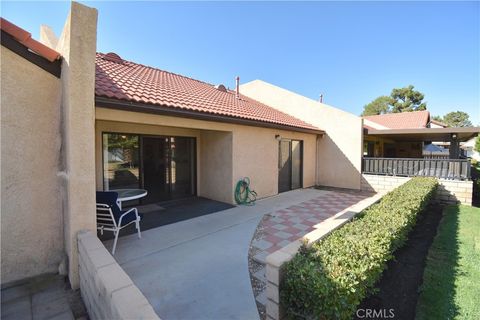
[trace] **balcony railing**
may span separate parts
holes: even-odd
[[[401,176],[428,176],[454,180],[469,180],[471,177],[471,166],[469,161],[464,159],[431,159],[409,158],[377,158],[363,157],[362,172],[369,174]]]

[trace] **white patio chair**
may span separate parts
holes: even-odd
[[[134,223],[138,234],[138,238],[141,238],[140,222],[143,214],[139,214],[137,208],[133,208],[124,211],[120,210],[117,201],[118,195],[116,192],[108,191],[104,192],[97,192],[97,203],[96,207],[97,215],[97,228],[103,236],[103,231],[112,231],[114,234],[114,242],[112,252],[113,256],[115,253],[116,247],[120,230],[133,223]]]

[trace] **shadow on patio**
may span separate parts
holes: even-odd
[[[190,197],[192,198],[187,198],[168,201],[144,205],[134,205],[130,207],[137,207],[139,213],[143,213],[143,217],[140,223],[141,231],[144,231],[162,226],[186,220],[205,215],[232,208],[235,207],[229,204],[200,197]],[[120,237],[136,233],[135,225],[131,224],[120,231]],[[98,231],[98,236],[101,241],[109,240],[114,238],[113,232],[105,231],[102,236]],[[127,207],[123,209],[130,209]]]

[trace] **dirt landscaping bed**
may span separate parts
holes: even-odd
[[[407,243],[395,253],[395,259],[388,263],[388,268],[383,272],[381,280],[377,284],[378,292],[363,300],[358,308],[354,319],[365,319],[367,310],[375,310],[376,314],[379,315],[376,319],[394,318],[395,319],[414,319],[417,302],[419,294],[419,289],[421,285],[428,252],[431,245],[436,234],[439,223],[442,217],[442,211],[443,207],[439,205],[429,205],[418,217],[416,225],[409,235]]]

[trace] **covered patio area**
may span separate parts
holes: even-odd
[[[364,155],[362,165],[362,173],[383,175],[404,176],[432,176],[445,179],[456,180],[471,180],[471,168],[469,160],[461,157],[460,144],[470,139],[480,133],[480,127],[464,127],[458,128],[446,127],[444,128],[419,128],[397,129],[379,129],[365,128]]]

